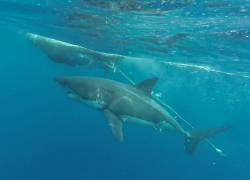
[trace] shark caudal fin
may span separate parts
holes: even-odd
[[[230,126],[223,126],[225,127],[216,128],[212,128],[200,130],[195,130],[190,133],[191,134],[187,136],[186,135],[184,145],[185,143],[185,149],[188,154],[193,154],[195,152],[196,148],[201,141],[209,138],[213,136],[226,131],[230,129],[232,127]]]

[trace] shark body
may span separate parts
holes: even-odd
[[[77,96],[82,100],[90,102],[103,112],[106,118],[114,136],[118,141],[123,142],[124,138],[123,131],[123,126],[124,122],[129,121],[149,125],[158,129],[166,129],[170,128],[175,130],[179,133],[184,136],[186,151],[191,154],[194,152],[199,142],[221,132],[228,130],[229,126],[220,128],[206,129],[193,132],[186,131],[179,122],[174,119],[163,106],[156,101],[151,96],[151,91],[158,79],[156,78],[150,78],[134,86],[103,78],[76,76],[69,77],[58,77],[54,79],[69,92]]]
[[[36,34],[31,33],[27,33],[26,35],[30,41],[44,53],[48,58],[57,63],[65,64],[71,66],[92,66],[104,68],[112,68],[113,64],[124,59],[124,56],[119,55],[115,54],[110,54],[96,51],[77,45],[50,38]]]

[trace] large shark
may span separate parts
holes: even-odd
[[[53,61],[57,63],[68,64],[66,65],[73,66],[82,66],[82,65],[99,67],[101,68],[108,69],[112,69],[115,63],[124,59],[125,57],[120,55],[104,53],[96,51],[77,45],[72,44],[58,40],[50,38],[36,34],[31,33],[27,33],[26,35],[31,42],[40,49]]]
[[[57,63],[60,63],[72,66],[95,65],[93,66],[98,67],[112,69],[119,66],[124,66],[124,64],[135,64],[137,63],[141,65],[145,63],[145,62],[149,62],[151,67],[152,64],[157,65],[155,62],[162,63],[162,61],[147,58],[133,57],[117,54],[107,53],[94,50],[78,45],[40,35],[31,33],[27,33],[26,35],[31,42],[53,61]],[[186,37],[191,35],[190,34],[184,33],[177,33],[175,35],[163,38],[157,38],[159,37],[151,38],[141,38],[142,41],[154,44],[154,45],[159,46],[158,48],[151,46],[148,48],[152,51],[156,50],[159,51],[160,46],[165,54],[170,48],[177,47],[181,47],[176,45],[180,41]],[[164,48],[161,46],[164,45]]]
[[[185,148],[187,153],[192,154],[195,152],[196,147],[201,141],[219,133],[228,130],[230,126],[193,131],[186,131],[181,124],[173,118],[165,108],[151,97],[151,90],[159,78],[150,78],[134,86],[111,80],[97,77],[73,76],[66,76],[64,77],[56,77],[55,79],[59,84],[65,88],[70,95],[76,97],[93,105],[103,112],[115,138],[121,142],[124,140],[123,131],[123,124],[126,122],[138,123],[151,126],[159,130],[173,129],[184,136],[185,140]]]
[[[131,83],[134,81],[128,76],[127,70],[125,73],[124,69],[128,70],[135,69],[139,71],[145,72],[145,68],[155,69],[159,70],[162,64],[155,63],[154,60],[137,57],[133,57],[116,54],[108,53],[97,51],[81,46],[51,38],[36,34],[30,33],[25,34],[29,40],[37,47],[51,60],[56,63],[64,64],[73,67],[77,66],[86,67],[92,67],[98,69],[104,70],[104,72],[116,72],[123,76],[127,80]]]
[[[104,70],[105,73],[110,72],[115,72],[119,74],[128,81],[133,84],[134,83],[130,76],[136,69],[136,73],[140,72],[141,76],[160,76],[162,72],[165,72],[165,67],[170,65],[171,66],[178,66],[178,62],[177,64],[165,61],[158,60],[153,58],[141,57],[135,57],[117,54],[107,53],[95,50],[90,49],[79,45],[73,44],[59,40],[36,34],[32,33],[27,33],[26,35],[28,39],[50,59],[54,62],[74,67],[76,66],[87,67],[92,67],[96,69]],[[179,35],[177,35],[166,41],[171,41],[173,44],[175,38],[181,38],[188,35],[183,33]],[[166,52],[165,47],[162,51]],[[149,47],[153,50],[153,47]]]

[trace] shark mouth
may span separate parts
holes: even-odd
[[[102,99],[97,97],[97,98],[93,100],[89,100],[85,99],[80,96],[69,90],[68,92],[67,90],[67,96],[70,98],[82,103],[89,105],[89,106],[99,110],[104,109],[107,105]]]

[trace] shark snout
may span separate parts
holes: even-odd
[[[67,85],[67,81],[65,77],[55,77],[54,80],[59,84],[63,86],[66,86]]]

